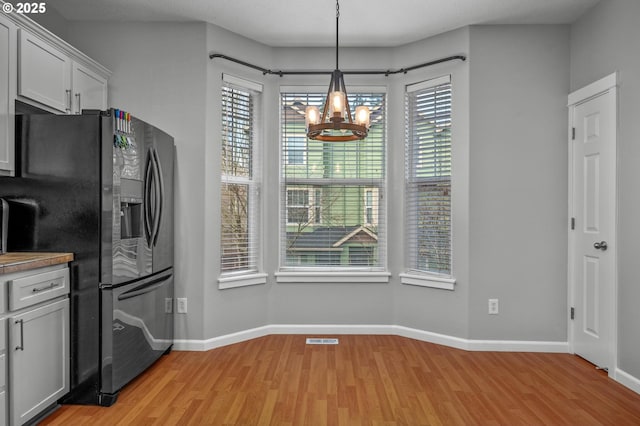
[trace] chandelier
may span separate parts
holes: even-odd
[[[332,74],[322,114],[317,106],[307,106],[305,112],[305,121],[307,137],[313,140],[336,142],[344,142],[364,139],[367,136],[370,124],[370,112],[367,106],[358,106],[355,111],[355,121],[353,120],[346,90],[343,74],[339,69],[338,55],[339,47],[338,39],[339,31],[339,0],[336,0],[336,67]]]

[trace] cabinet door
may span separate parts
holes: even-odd
[[[15,126],[14,119],[14,109],[16,93],[17,43],[16,39],[17,27],[6,18],[0,15],[0,175],[13,175],[15,170],[14,149],[14,130]]]
[[[7,379],[6,374],[7,370],[6,331],[6,319],[0,319],[0,426],[6,426],[8,418],[7,416],[8,410],[6,398],[7,394]]]
[[[20,28],[19,33],[19,48],[18,95],[31,99],[60,111],[70,113],[71,109],[71,60],[67,55],[35,36]]]
[[[18,425],[24,423],[41,412],[66,394],[69,390],[69,299],[63,299],[9,318],[10,334],[10,345],[8,349],[10,358],[10,389],[9,396],[11,424]]]
[[[80,114],[83,109],[94,109],[107,110],[107,80],[89,69],[78,63],[74,62],[73,64],[72,81],[74,97],[73,99],[74,113]]]

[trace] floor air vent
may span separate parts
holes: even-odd
[[[337,338],[307,338],[306,340],[306,344],[311,345],[337,345],[339,342]]]

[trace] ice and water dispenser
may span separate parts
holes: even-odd
[[[129,113],[116,109],[114,113],[114,182],[120,181],[119,207],[120,217],[120,239],[142,238],[143,234],[143,184],[141,167],[142,163],[141,158],[143,154],[136,140],[133,123]]]

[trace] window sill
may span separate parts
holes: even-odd
[[[323,271],[303,272],[285,271],[275,273],[277,283],[388,283],[391,274],[387,272],[357,272],[337,271],[335,272]]]
[[[257,285],[266,284],[267,280],[267,273],[250,273],[243,275],[221,276],[218,280],[218,288],[222,290],[223,289],[228,289],[233,288],[250,286]]]
[[[454,290],[456,281],[455,278],[449,277],[442,277],[431,275],[423,275],[407,273],[401,273],[400,276],[402,284],[449,290]]]

